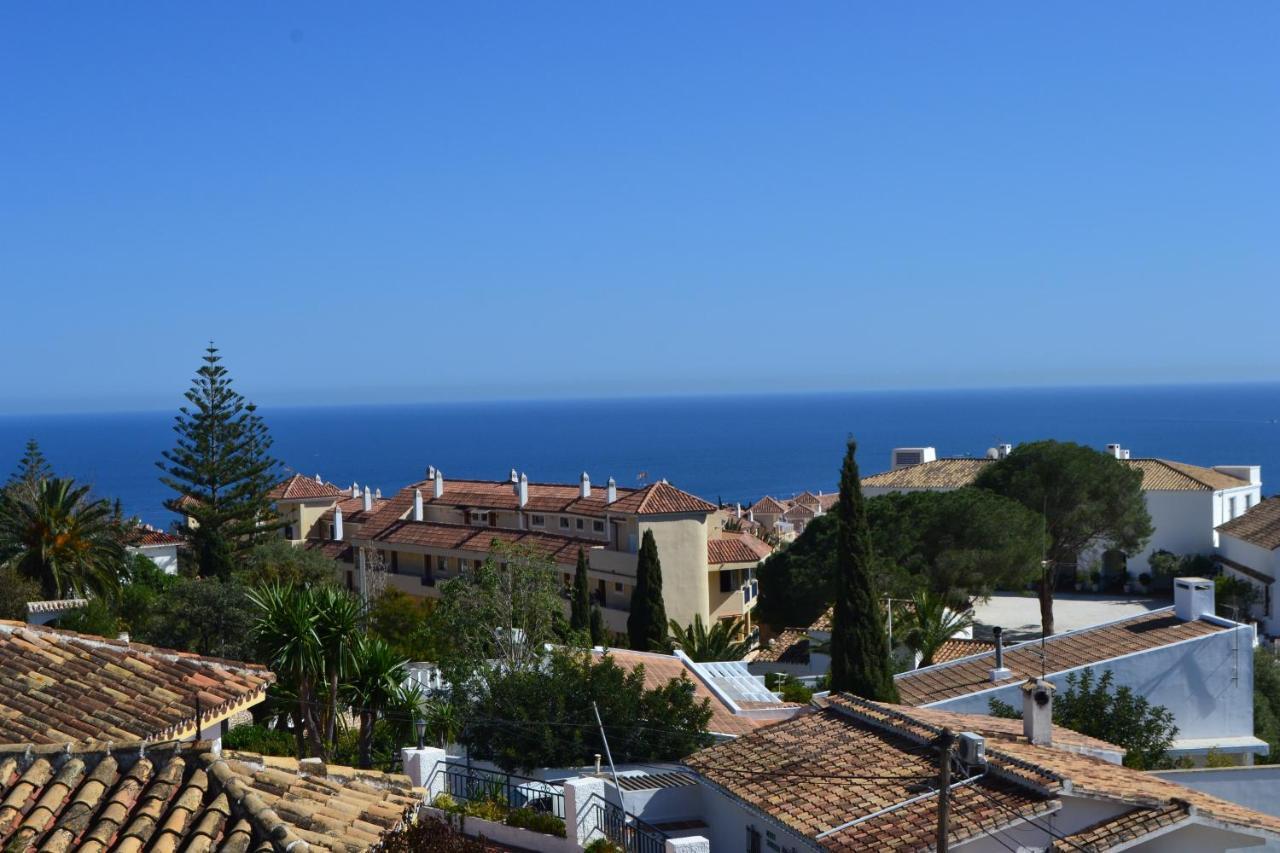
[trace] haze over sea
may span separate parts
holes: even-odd
[[[288,468],[347,486],[354,481],[380,488],[385,495],[423,476],[428,464],[439,466],[446,478],[505,478],[513,466],[539,481],[575,482],[584,469],[600,487],[611,475],[623,486],[635,486],[642,471],[652,480],[663,478],[706,499],[748,502],[766,493],[784,497],[803,490],[835,490],[843,442],[849,434],[859,439],[859,460],[864,474],[885,470],[893,446],[933,445],[941,455],[982,455],[989,446],[1050,437],[1101,447],[1117,441],[1138,456],[1157,456],[1200,465],[1262,464],[1265,494],[1274,494],[1280,481],[1280,383],[1272,384],[829,393],[820,394],[271,408],[261,408],[275,440],[274,452]],[[122,500],[126,512],[163,526],[171,519],[160,503],[170,494],[159,482],[155,462],[172,443],[172,411],[110,414],[0,416],[0,461],[6,474],[16,465],[26,440],[35,436],[58,473],[93,483],[98,494]]]

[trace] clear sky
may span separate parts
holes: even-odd
[[[215,338],[243,387],[261,402],[286,403],[1029,384],[1264,380],[1280,378],[1280,3],[916,3],[469,3],[7,3],[0,6],[0,364],[0,412],[169,406],[186,384],[206,340]]]

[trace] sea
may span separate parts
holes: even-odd
[[[803,491],[835,491],[846,439],[855,438],[863,474],[886,470],[894,447],[933,446],[944,456],[982,456],[992,445],[1052,438],[1102,447],[1117,441],[1137,456],[1161,457],[1200,465],[1261,464],[1265,494],[1275,494],[1280,483],[1280,383],[1128,387],[902,391],[653,398],[261,408],[283,468],[348,486],[354,482],[390,492],[423,476],[432,464],[448,478],[505,479],[513,467],[535,481],[576,483],[584,470],[601,489],[612,475],[621,487],[663,479],[709,500],[748,503],[767,493],[782,498]],[[172,520],[161,503],[171,494],[158,480],[157,462],[174,441],[172,411],[0,416],[0,472],[16,466],[28,438],[36,437],[57,474],[93,484],[96,495],[121,500],[126,512],[163,527]]]

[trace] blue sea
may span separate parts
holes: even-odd
[[[803,490],[835,490],[845,437],[856,436],[864,474],[886,469],[892,447],[932,445],[943,455],[982,455],[992,444],[1054,438],[1101,446],[1117,441],[1138,456],[1158,456],[1196,464],[1262,464],[1265,493],[1274,494],[1280,481],[1280,385],[1245,385],[873,392],[819,394],[289,408],[262,407],[280,460],[290,469],[345,485],[356,481],[391,492],[437,465],[447,478],[505,478],[513,466],[538,481],[574,482],[584,469],[600,486],[612,475],[623,487],[660,477],[710,500],[749,502],[766,493],[784,497]],[[161,504],[167,495],[154,464],[173,440],[171,412],[0,417],[0,471],[15,467],[28,437],[36,437],[57,472],[93,483],[99,495],[121,499],[127,512],[164,526],[170,519]]]

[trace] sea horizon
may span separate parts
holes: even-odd
[[[835,490],[843,443],[850,434],[859,441],[859,462],[864,474],[886,469],[893,446],[932,446],[945,456],[981,456],[990,446],[1052,437],[1099,447],[1118,441],[1138,456],[1158,456],[1199,465],[1261,464],[1266,494],[1268,471],[1280,472],[1280,382],[1162,384],[684,394],[611,397],[260,406],[284,470],[317,475],[340,485],[369,484],[386,494],[423,477],[427,465],[439,466],[447,478],[503,479],[514,466],[536,481],[575,482],[584,469],[601,485],[612,475],[622,487],[663,478],[708,500],[746,503],[768,493],[782,498],[804,490]],[[56,471],[93,484],[97,495],[121,499],[125,511],[162,527],[172,520],[161,504],[169,494],[154,463],[171,444],[174,409],[0,415],[0,471],[12,471],[28,438],[37,438]]]

